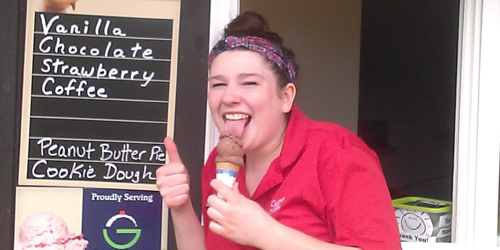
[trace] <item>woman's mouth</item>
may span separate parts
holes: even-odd
[[[221,132],[226,132],[234,134],[239,138],[241,138],[244,132],[245,128],[248,124],[250,122],[251,118],[248,114],[238,113],[232,113],[228,114],[224,114],[223,118],[224,120],[224,124],[223,131]]]

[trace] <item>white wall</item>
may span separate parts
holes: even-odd
[[[254,10],[262,14],[268,19],[271,29],[281,35],[284,39],[285,46],[291,48],[296,54],[298,63],[300,67],[298,83],[298,93],[297,106],[312,119],[328,121],[337,123],[354,132],[357,131],[360,48],[361,18],[361,0],[287,0],[240,0],[241,12],[248,10]]]

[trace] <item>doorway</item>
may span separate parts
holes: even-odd
[[[254,10],[264,15],[269,21],[271,30],[278,32],[284,39],[285,46],[291,47],[295,51],[300,67],[297,106],[312,119],[321,120],[337,123],[358,134],[379,156],[393,199],[408,196],[414,196],[451,201],[453,188],[453,159],[454,145],[458,38],[460,2],[451,0],[435,2],[430,0],[410,2],[346,0],[324,1],[304,1],[294,0],[285,2],[276,0],[241,0],[240,11]]]

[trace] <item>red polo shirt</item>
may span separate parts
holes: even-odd
[[[241,168],[237,179],[241,193],[257,203],[278,221],[287,226],[324,241],[346,246],[354,246],[366,250],[397,250],[401,249],[398,229],[394,211],[384,177],[376,155],[353,133],[335,124],[310,120],[297,108],[293,107],[280,156],[273,161],[251,198],[245,184],[245,169]],[[214,161],[216,154],[215,149],[209,157],[202,173],[202,205],[206,245],[208,250],[235,249],[256,249],[252,247],[239,245],[212,232],[208,228],[209,220],[206,204],[207,197],[215,192],[208,184],[215,176],[215,166]]]

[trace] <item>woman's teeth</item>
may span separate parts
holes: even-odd
[[[223,117],[225,117],[225,119],[230,120],[241,120],[246,119],[250,116],[249,115],[243,114],[227,114]]]

